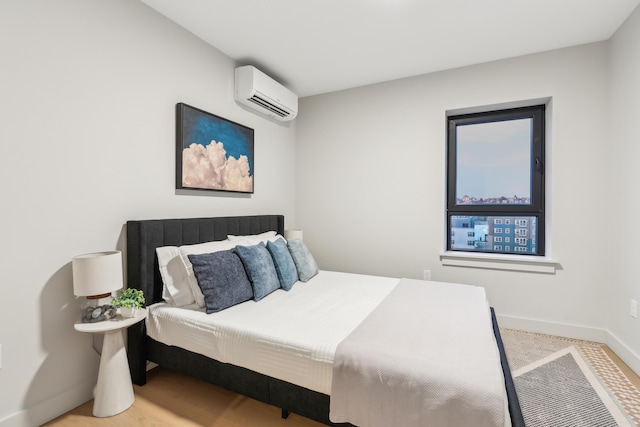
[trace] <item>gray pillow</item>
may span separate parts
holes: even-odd
[[[240,303],[249,300],[253,297],[252,288],[242,263],[237,254],[231,250],[225,250],[213,253],[193,255],[187,255],[191,263],[199,286],[203,292],[207,314],[211,314]]]
[[[266,246],[272,257],[280,284],[284,290],[289,291],[298,280],[298,275],[297,270],[286,243],[281,237],[275,241],[268,241]]]
[[[236,246],[234,250],[238,253],[253,288],[254,301],[258,301],[277,289],[281,287],[272,258],[264,243],[260,242],[259,244],[251,246],[244,246],[240,245]]]
[[[297,269],[299,280],[303,282],[306,282],[316,275],[319,271],[317,263],[304,243],[299,239],[292,239],[287,242],[289,250]]]

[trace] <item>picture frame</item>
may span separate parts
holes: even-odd
[[[177,103],[176,108],[176,189],[235,192],[252,194],[254,190],[254,130],[248,127],[184,103]]]

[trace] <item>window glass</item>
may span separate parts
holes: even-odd
[[[521,119],[462,125],[456,127],[456,205],[530,204],[532,191],[531,173],[532,137],[532,118]]]
[[[473,234],[474,239],[470,239],[461,242],[450,239],[450,249],[477,252],[512,253],[525,253],[529,255],[534,255],[538,253],[537,243],[535,237],[537,233],[536,223],[538,218],[532,217],[528,217],[526,220],[527,227],[518,227],[513,224],[514,232],[516,236],[513,240],[517,247],[509,246],[503,246],[503,242],[511,242],[509,237],[504,238],[502,235],[505,231],[505,225],[502,225],[500,230],[493,226],[495,219],[505,220],[505,217],[498,218],[495,216],[481,216],[453,215],[451,217],[450,228],[452,233],[472,228],[475,232],[468,232],[467,236],[471,237]]]

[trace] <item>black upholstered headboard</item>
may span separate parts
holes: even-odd
[[[260,215],[252,216],[217,217],[207,218],[135,220],[127,222],[127,286],[133,288],[144,290],[147,305],[162,301],[162,280],[159,273],[156,248],[162,246],[178,246],[226,239],[227,235],[244,235],[257,234],[267,231],[275,230],[280,234],[284,234],[284,215]]]

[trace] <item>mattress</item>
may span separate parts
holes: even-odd
[[[363,321],[398,284],[399,279],[328,271],[321,271],[307,283],[297,282],[289,292],[279,289],[258,302],[248,301],[217,313],[209,314],[197,306],[176,307],[163,302],[150,306],[147,321],[147,335],[159,342],[178,347],[227,363],[242,367],[328,395],[331,390],[333,360],[337,346],[346,337]]]

